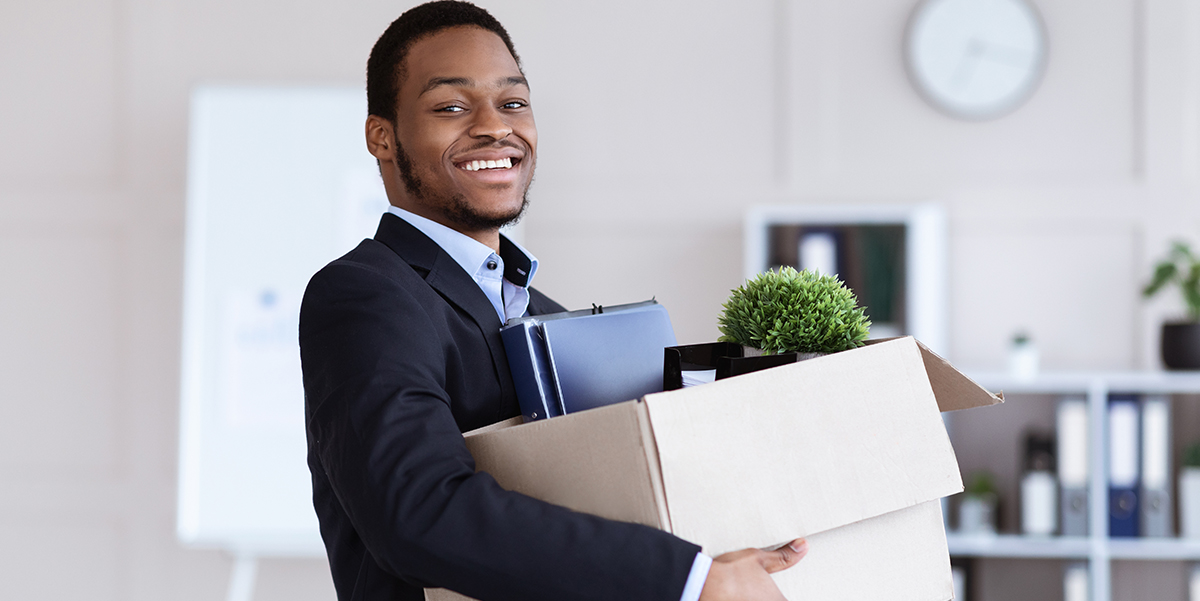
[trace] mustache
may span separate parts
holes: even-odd
[[[460,152],[471,152],[486,149],[494,149],[506,147],[520,151],[527,154],[529,150],[527,146],[516,143],[506,138],[504,139],[488,142],[487,141],[481,142],[463,150]]]

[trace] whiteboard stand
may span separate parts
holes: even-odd
[[[257,574],[258,558],[255,554],[237,553],[234,557],[234,563],[227,597],[227,601],[252,601]]]

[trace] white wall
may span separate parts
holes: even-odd
[[[904,23],[916,0],[564,1],[488,2],[513,35],[531,78],[541,137],[541,163],[526,227],[527,245],[544,261],[537,285],[570,306],[624,302],[656,295],[671,310],[681,341],[713,339],[716,316],[729,289],[740,283],[741,214],[754,203],[945,203],[951,217],[952,357],[966,367],[1001,368],[1007,338],[1019,327],[1033,332],[1048,368],[1154,368],[1157,322],[1180,306],[1171,298],[1143,304],[1136,291],[1171,236],[1197,237],[1200,220],[1200,7],[1186,0],[1036,0],[1050,32],[1050,60],[1043,84],[1027,105],[1008,117],[988,123],[955,122],[925,105],[906,81],[900,51]],[[231,563],[218,552],[179,549],[173,536],[187,95],[196,82],[360,83],[371,43],[407,4],[263,0],[8,0],[0,4],[0,188],[0,408],[6,420],[0,455],[0,599],[221,599]],[[333,593],[323,561],[279,560],[263,565],[256,599],[330,599]]]

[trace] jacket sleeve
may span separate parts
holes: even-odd
[[[452,413],[446,383],[454,348],[436,314],[392,278],[359,264],[335,262],[314,276],[304,297],[300,333],[311,455],[322,470],[340,507],[372,559],[384,572],[418,586],[447,588],[481,600],[678,600],[699,547],[671,535],[645,526],[611,521],[579,513],[502,489],[489,474],[477,472]]]

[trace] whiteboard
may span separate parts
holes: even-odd
[[[195,89],[192,98],[189,147],[181,385],[181,407],[177,536],[186,545],[228,549],[241,555],[324,555],[311,496],[311,478],[307,467],[303,395],[297,337],[299,306],[306,282],[318,269],[372,235],[388,204],[374,159],[366,150],[363,131],[366,114],[365,94],[361,88],[212,86]]]

